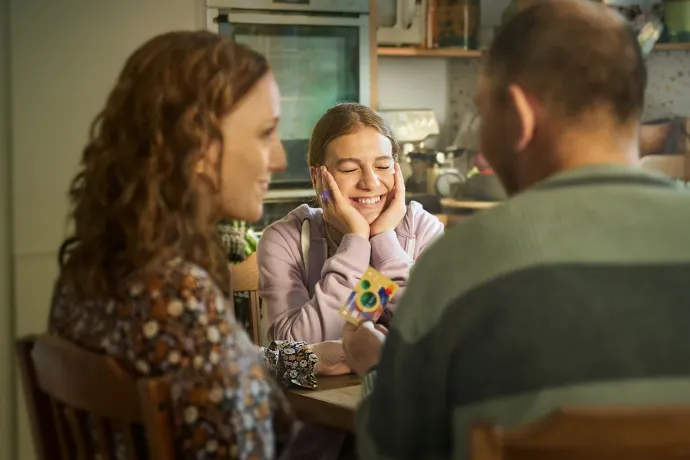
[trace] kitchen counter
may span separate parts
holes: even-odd
[[[441,197],[437,195],[432,194],[410,193],[406,193],[406,203],[410,204],[410,201],[416,201],[420,203],[426,211],[433,214],[437,214],[441,213]]]

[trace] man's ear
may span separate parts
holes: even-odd
[[[525,149],[533,139],[534,135],[536,120],[536,111],[527,94],[519,85],[513,84],[508,87],[509,100],[515,111],[517,119],[517,135],[514,147],[517,152],[521,151]]]

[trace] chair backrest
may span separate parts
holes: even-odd
[[[249,296],[249,304],[250,310],[249,314],[250,330],[248,331],[254,344],[261,345],[262,339],[265,334],[262,333],[261,309],[259,294],[259,272],[256,252],[250,255],[247,259],[240,263],[232,266],[231,270],[232,278],[232,288],[234,292],[247,292]]]
[[[119,366],[113,358],[83,349],[68,341],[51,335],[18,339],[16,349],[36,454],[39,460],[90,460],[95,458],[114,459],[115,442],[121,442],[127,460],[155,459],[174,460],[174,428],[169,384],[166,378],[137,379]]]
[[[505,430],[486,422],[475,423],[470,430],[470,459],[475,460],[626,460],[658,460],[690,458],[690,406],[678,407],[667,407],[591,408],[565,408],[526,426]]]

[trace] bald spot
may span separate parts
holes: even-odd
[[[607,106],[622,123],[640,115],[644,104],[644,92],[646,85],[646,71],[635,34],[622,16],[606,5],[590,0],[552,0],[538,3],[520,12],[502,28],[491,47],[485,67],[485,74],[492,83],[493,92],[499,95],[512,83],[516,83],[554,113],[570,118],[576,117],[593,106]]]

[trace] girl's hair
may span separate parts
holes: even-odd
[[[262,55],[217,34],[199,31],[166,33],[149,40],[129,57],[103,109],[93,122],[78,172],[69,190],[74,228],[73,236],[64,241],[60,249],[61,280],[83,298],[98,299],[116,296],[120,280],[135,270],[153,268],[156,264],[178,257],[203,267],[226,293],[230,293],[229,268],[215,228],[217,198],[204,187],[200,187],[196,167],[208,147],[213,144],[232,141],[222,138],[221,121],[269,70],[268,62]]]
[[[342,136],[352,134],[362,127],[372,128],[390,140],[394,159],[397,161],[399,152],[399,146],[392,133],[390,128],[380,115],[369,107],[356,103],[341,103],[331,108],[319,119],[312,132],[309,145],[307,162],[309,166],[320,166],[324,164],[327,146],[334,140]]]

